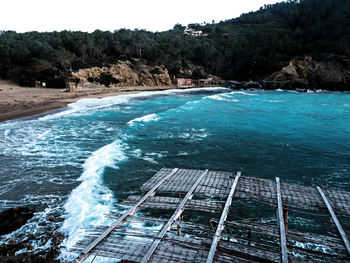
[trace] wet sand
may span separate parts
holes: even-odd
[[[0,122],[13,119],[31,116],[66,107],[70,103],[76,102],[78,100],[84,98],[99,98],[118,95],[136,93],[144,91],[157,91],[177,88],[175,86],[140,86],[118,87],[104,88],[106,87],[97,88],[93,90],[89,90],[70,92],[64,92],[64,90],[56,89],[27,88],[21,87],[11,82],[0,80]]]

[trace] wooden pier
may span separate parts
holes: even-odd
[[[122,213],[111,213],[110,216],[116,218],[110,226],[102,226],[86,230],[87,235],[70,250],[80,255],[74,262],[82,262],[89,258],[98,256],[118,259],[124,262],[271,262],[349,262],[350,258],[349,232],[342,226],[342,222],[350,223],[350,192],[329,190],[313,187],[284,183],[278,177],[274,180],[270,180],[244,176],[240,172],[234,173],[204,170],[174,169],[163,168],[142,186],[140,190],[145,195],[131,195],[122,203],[130,208]],[[231,220],[230,210],[235,205],[235,212],[245,202],[261,204],[277,211],[274,219],[267,222],[258,219],[259,213],[252,219]],[[306,215],[323,216],[326,222],[324,231],[306,232],[288,227],[288,211]],[[195,222],[185,219],[184,213],[207,213],[208,222]],[[163,211],[155,216],[147,210]],[[243,212],[248,206],[242,206]],[[137,213],[140,209],[143,213]]]

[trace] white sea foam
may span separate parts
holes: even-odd
[[[249,96],[256,96],[259,94],[249,93],[245,91],[233,91],[228,94],[239,94]]]
[[[214,100],[223,101],[231,101],[227,99],[222,97],[223,96],[217,95],[214,95],[207,97]]]
[[[91,227],[103,224],[107,224],[112,220],[104,216],[114,208],[113,204],[115,200],[111,191],[107,187],[103,185],[102,175],[106,167],[110,167],[117,168],[118,163],[127,159],[123,151],[126,146],[119,141],[116,141],[101,148],[95,152],[88,158],[84,164],[84,171],[79,180],[83,182],[76,188],[72,192],[69,197],[67,202],[64,207],[66,213],[65,220],[61,229],[67,236],[63,243],[63,247],[61,251],[60,258],[63,261],[67,261],[73,259],[75,255],[67,251],[75,244],[75,243],[83,237],[85,233],[84,228]]]
[[[160,118],[156,115],[158,114],[153,113],[153,114],[146,115],[138,118],[136,118],[128,122],[127,124],[132,125],[134,125],[134,123],[139,122],[146,122],[155,121],[159,119]]]
[[[160,159],[164,157],[168,154],[168,151],[160,151],[162,152],[157,152],[145,153],[142,157],[141,154],[138,158],[142,159],[151,163],[158,164],[158,161],[155,159]]]
[[[235,102],[237,102],[240,100],[232,98],[230,95],[226,94],[217,94],[215,95],[210,96],[207,98],[219,101]]]
[[[66,234],[66,238],[63,242],[59,259],[65,262],[73,259],[77,255],[69,252],[69,250],[77,241],[82,239],[85,235],[84,229],[103,224],[108,225],[113,220],[105,216],[107,213],[115,208],[113,204],[116,202],[112,193],[103,183],[102,175],[106,167],[111,167],[116,168],[120,162],[127,159],[124,150],[128,147],[118,140],[101,148],[92,154],[84,163],[84,171],[78,180],[82,181],[80,185],[72,191],[64,207],[66,213],[65,220],[60,230]],[[228,90],[225,88],[210,88],[208,89],[172,90],[153,92],[144,92],[137,94],[125,95],[100,99],[84,99],[70,105],[66,111],[57,113],[50,116],[43,117],[43,119],[49,119],[80,112],[84,113],[85,110],[94,109],[122,103],[126,103],[133,99],[138,99],[167,94],[187,93],[203,91],[213,91]],[[128,122],[128,125],[132,126],[137,124],[141,124],[159,119],[158,115],[153,113],[142,117],[136,118]],[[162,153],[147,153],[143,155],[141,150],[134,151],[135,156],[150,162],[157,162],[154,158],[163,158]],[[201,132],[196,137],[206,137],[207,135]],[[119,137],[123,140],[123,134]]]
[[[158,164],[158,163],[155,159],[155,158],[147,156],[146,156],[142,158],[144,160],[154,164]]]
[[[137,158],[141,158],[142,154],[142,150],[141,149],[137,149],[133,151],[132,150],[132,155]]]
[[[8,138],[11,132],[11,129],[7,129],[4,131],[4,135],[5,139],[9,139]]]
[[[274,103],[285,102],[282,100],[264,100],[268,102]]]
[[[74,113],[82,114],[86,114],[88,110],[102,108],[120,104],[128,103],[132,100],[160,96],[164,95],[181,94],[186,94],[198,92],[205,92],[228,91],[228,88],[220,87],[213,87],[209,88],[196,88],[183,90],[179,89],[173,89],[161,91],[142,92],[135,94],[122,95],[106,97],[100,99],[96,98],[85,99],[81,99],[74,103],[69,104],[66,110],[42,117],[43,120],[52,119],[73,114]]]
[[[190,141],[191,142],[201,141],[202,140],[210,135],[210,133],[207,133],[205,129],[186,129],[184,132],[178,133],[163,132],[158,138],[165,139],[176,139],[174,138],[186,139]]]

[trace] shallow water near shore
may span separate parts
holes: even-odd
[[[50,238],[44,238],[48,227],[59,229],[67,235],[62,248],[61,259],[66,260],[74,257],[66,250],[85,234],[83,228],[108,222],[107,211],[120,209],[119,203],[130,194],[137,193],[140,186],[162,167],[174,167],[231,171],[242,171],[243,175],[274,179],[277,175],[286,182],[350,191],[350,94],[337,92],[303,93],[276,91],[233,91],[222,88],[151,92],[98,99],[84,99],[72,104],[65,110],[34,119],[12,121],[0,124],[0,211],[14,206],[28,206],[40,211],[25,226],[12,235],[18,236],[22,233],[31,232],[42,236],[42,242],[34,245],[45,250],[50,244]],[[51,214],[61,219],[54,223],[45,219]],[[250,218],[260,216],[251,212],[241,212]],[[306,224],[295,217],[291,225]]]

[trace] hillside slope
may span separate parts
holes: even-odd
[[[71,76],[71,72],[84,68],[110,66],[118,61],[129,60],[136,68],[139,63],[154,66],[163,66],[168,70],[170,77],[179,76],[198,78],[202,78],[212,74],[224,79],[247,80],[261,79],[282,68],[295,56],[310,55],[315,58],[321,57],[323,53],[333,53],[337,55],[350,55],[350,1],[344,0],[302,0],[284,2],[266,6],[257,11],[242,15],[238,18],[206,25],[190,24],[191,28],[202,30],[208,37],[184,37],[183,32],[185,27],[177,23],[172,30],[154,33],[143,30],[129,30],[123,29],[112,32],[96,31],[92,33],[63,31],[40,33],[36,32],[20,33],[9,31],[0,33],[0,78],[13,80],[21,85],[28,86],[34,86],[36,81],[46,81],[50,87],[64,87],[66,79]]]

